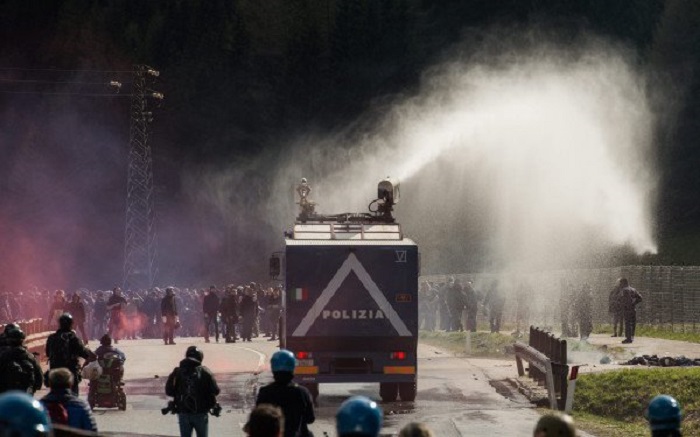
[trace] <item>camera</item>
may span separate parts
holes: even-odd
[[[166,407],[161,409],[162,416],[163,415],[165,415],[169,413],[172,414],[177,414],[178,412],[177,406],[174,401],[169,401]]]
[[[210,410],[210,414],[216,417],[219,417],[221,413],[222,409],[221,405],[218,403],[216,403]]]

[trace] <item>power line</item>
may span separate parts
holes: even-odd
[[[88,85],[105,85],[110,86],[110,81],[91,82],[71,81],[56,81],[48,80],[26,79],[12,79],[0,78],[0,82],[17,83],[27,83],[50,84],[65,84]],[[120,82],[123,84],[131,84],[131,82]]]
[[[57,72],[75,72],[98,73],[132,73],[132,70],[101,70],[79,69],[54,69],[34,68],[12,67],[0,67],[0,70],[11,71],[34,71]]]
[[[54,92],[32,91],[18,91],[0,90],[0,93],[9,94],[19,94],[42,95],[63,95],[68,96],[91,97],[132,97],[133,94],[104,93],[82,93],[60,92]]]

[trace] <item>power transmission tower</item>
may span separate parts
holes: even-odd
[[[144,65],[135,65],[133,75],[133,87],[130,110],[131,115],[128,166],[124,267],[123,288],[152,288],[157,273],[156,258],[156,236],[153,182],[152,155],[149,143],[149,125],[154,118],[148,107],[148,102],[152,99],[162,100],[163,94],[154,91],[151,87],[160,72]]]

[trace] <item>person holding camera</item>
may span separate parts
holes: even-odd
[[[204,356],[203,352],[195,346],[189,346],[186,352],[185,357],[169,376],[165,388],[166,395],[172,397],[173,401],[169,402],[168,406],[162,410],[163,415],[169,413],[178,414],[178,418],[181,437],[191,437],[194,429],[198,437],[208,437],[208,413],[218,417],[221,411],[221,407],[216,401],[216,396],[221,392],[212,372],[202,364]]]

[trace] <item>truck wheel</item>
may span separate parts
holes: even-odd
[[[313,402],[316,403],[317,399],[319,395],[319,384],[317,383],[306,383],[302,386],[306,387],[309,391],[312,397]]]
[[[407,402],[412,402],[415,400],[417,392],[417,386],[416,382],[411,382],[407,383],[400,383],[398,389],[401,400]]]
[[[380,383],[380,396],[383,402],[393,402],[397,400],[398,394],[398,383]]]

